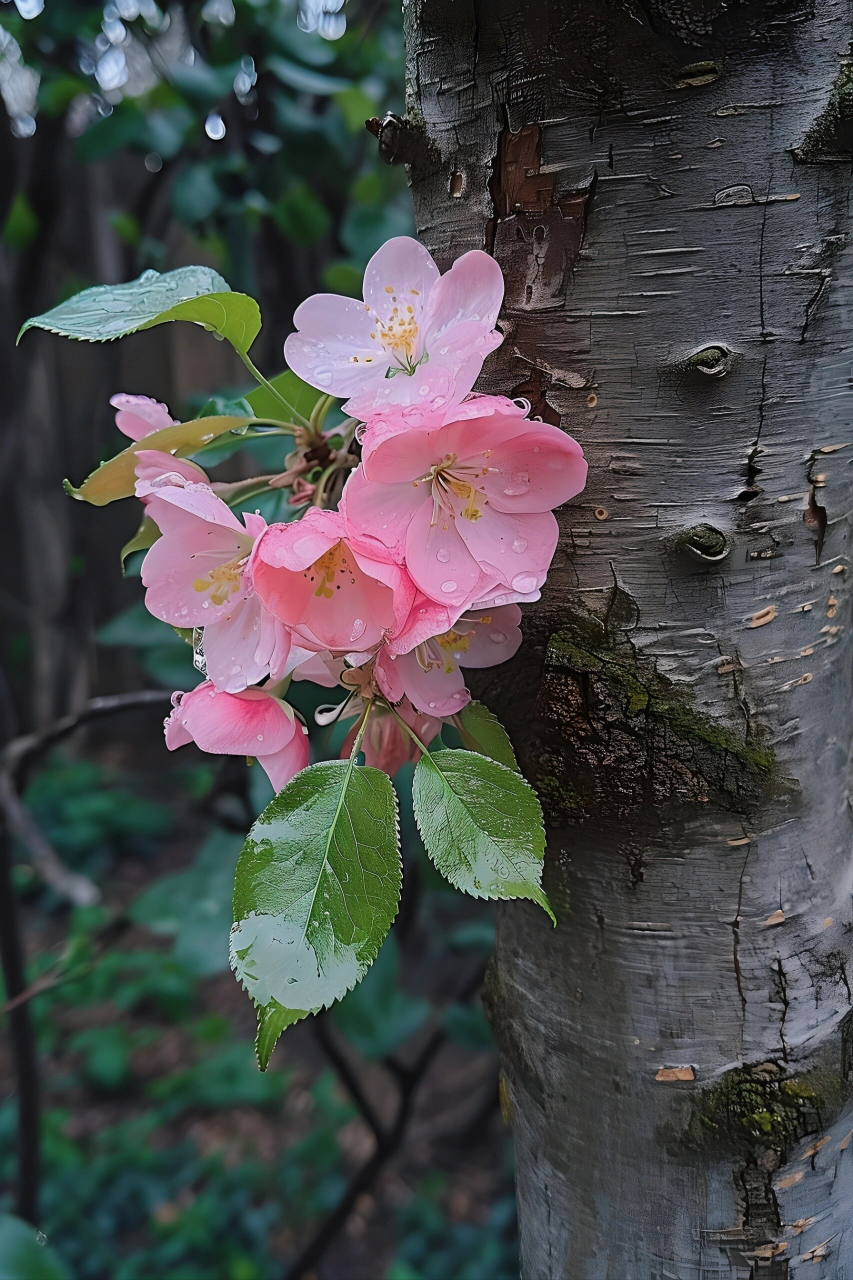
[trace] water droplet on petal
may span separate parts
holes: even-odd
[[[450,559],[450,551],[446,548],[440,548],[436,554],[436,559],[442,563],[447,563]]]
[[[506,480],[503,491],[506,496],[518,496],[526,492],[530,485],[529,473],[525,471],[518,471],[509,476]]]
[[[514,591],[525,594],[535,591],[537,587],[537,580],[533,575],[527,574],[520,574],[513,578],[511,584]]]
[[[441,584],[441,590],[446,593],[452,593],[456,591],[457,587],[457,583],[451,579]]]
[[[436,705],[437,704],[433,701],[432,700],[429,704],[430,709],[435,709]]]
[[[257,735],[257,740],[259,741],[263,741],[263,735]]]
[[[489,633],[489,637],[491,641],[497,644],[501,644],[505,642],[507,638],[506,634],[500,631],[496,630]]]
[[[431,408],[437,409],[443,406],[445,402],[445,397],[441,396],[437,396],[432,399],[431,404]]]
[[[331,371],[325,368],[314,369],[314,377],[316,382],[321,385],[324,386],[329,384],[331,380]]]
[[[350,639],[351,642],[357,641],[364,633],[366,629],[366,623],[359,618],[356,618],[353,623]]]
[[[528,541],[522,537],[516,537],[512,543],[512,550],[517,553],[522,553],[528,548]]]

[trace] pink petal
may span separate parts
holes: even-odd
[[[288,745],[296,730],[296,722],[292,710],[282,701],[257,688],[247,689],[237,694],[216,691],[210,681],[206,681],[184,696],[179,707],[181,723],[201,749],[210,753],[253,756],[274,754]]]
[[[448,716],[461,710],[470,699],[458,661],[450,650],[441,650],[428,644],[395,659],[383,651],[377,659],[375,670],[377,682],[389,701],[399,701],[400,689],[408,697],[413,707],[427,715]],[[429,665],[425,670],[422,662]],[[394,699],[391,693],[398,693]]]
[[[186,459],[179,459],[165,452],[156,450],[139,450],[136,454],[136,496],[143,499],[161,487],[180,486],[188,483],[199,484],[209,484],[208,477],[201,467]]]
[[[463,504],[460,499],[456,519],[456,528],[472,557],[485,569],[494,569],[508,588],[523,594],[538,590],[543,583],[559,538],[557,521],[551,512],[520,514],[501,512],[485,503],[477,520],[468,520],[461,513]]]
[[[323,687],[334,688],[340,683],[340,677],[346,667],[343,658],[333,658],[329,653],[309,653],[293,670],[293,680],[308,680]]]
[[[437,602],[419,592],[403,625],[388,639],[387,646],[390,654],[395,656],[408,652],[420,643],[446,631],[453,627],[461,611],[459,607],[451,608]]]
[[[300,574],[333,548],[347,534],[344,519],[340,513],[311,507],[300,520],[287,524],[274,524],[268,527],[263,535],[255,544],[252,558],[253,574],[257,563],[269,568],[280,568]]]
[[[257,756],[258,763],[266,772],[275,791],[279,792],[290,782],[295,775],[307,766],[309,759],[309,741],[307,731],[301,723],[297,721],[293,735],[289,742],[277,752]]]
[[[202,522],[233,531],[247,539],[247,530],[223,500],[217,496],[208,484],[186,483],[180,486],[166,485],[157,488],[155,500],[149,505],[148,513],[163,533],[167,533],[160,520],[169,520],[163,504],[180,510]]]
[[[483,478],[483,485],[492,506],[499,510],[521,512],[539,512],[555,509],[582,491],[586,482],[587,465],[581,448],[574,439],[554,426],[529,423],[523,433],[495,448],[489,461],[490,473]]]
[[[236,693],[264,679],[273,670],[273,661],[279,668],[284,666],[290,647],[290,637],[283,625],[266,610],[257,595],[238,601],[234,608],[214,625],[204,626],[203,649],[208,677],[219,690]]]
[[[119,393],[110,398],[110,403],[117,411],[115,418],[116,425],[126,436],[136,441],[154,432],[174,425],[178,421],[173,419],[166,405],[148,397]]]
[[[318,294],[309,298],[297,308],[293,318],[298,332],[287,336],[284,352],[288,367],[305,381],[327,393],[337,396],[351,396],[364,387],[370,388],[383,378],[389,359],[377,338],[375,321],[364,304],[352,299],[330,294]]]
[[[449,271],[443,275],[431,291],[425,321],[431,360],[436,340],[452,326],[467,322],[478,323],[485,332],[493,329],[503,300],[504,286],[503,274],[499,265],[490,255],[480,250],[474,250],[457,259]]]
[[[174,626],[185,627],[211,624],[230,614],[241,600],[247,599],[251,591],[247,576],[240,569],[241,561],[248,557],[252,543],[236,521],[236,529],[207,521],[164,499],[164,495],[184,492],[176,489],[162,489],[147,502],[147,510],[164,535],[147,552],[141,568],[142,583],[146,588],[146,606],[153,615]],[[230,572],[220,576],[218,584],[210,574],[227,565],[234,565]],[[230,585],[228,597],[218,603],[212,599]]]
[[[467,611],[452,630],[463,636],[459,662],[465,668],[484,668],[499,664],[511,658],[517,652],[523,636],[519,627],[522,612],[515,603],[486,610]]]
[[[429,501],[429,493],[425,487],[413,488],[411,484],[376,484],[366,478],[363,468],[359,466],[348,479],[344,491],[344,501],[349,535],[357,539],[377,540],[387,548],[396,560],[403,561],[406,536],[409,524],[415,512],[424,501]]]
[[[440,273],[429,252],[415,239],[403,236],[390,239],[373,255],[366,267],[364,281],[364,301],[382,315],[390,297],[395,294],[400,298],[419,300],[419,309],[428,303],[429,295],[440,279]]]
[[[421,503],[409,525],[406,543],[406,562],[408,570],[417,587],[430,598],[449,608],[455,607],[465,608],[477,597],[475,593],[481,579],[480,567],[465,545],[453,520],[439,516],[435,524],[431,523],[433,503]]]

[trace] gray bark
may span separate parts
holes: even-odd
[[[517,1158],[523,1269],[527,1280],[740,1280],[801,1275],[827,1280],[853,1278],[853,1116],[850,1099],[851,815],[850,511],[853,494],[850,197],[850,0],[738,4],[721,0],[408,0],[409,108],[396,158],[410,160],[419,233],[444,264],[470,247],[491,247],[506,274],[505,341],[481,388],[521,394],[582,441],[591,465],[588,491],[561,513],[563,536],[545,598],[528,616],[528,642],[509,672],[495,674],[483,694],[515,730],[526,771],[541,792],[551,830],[545,882],[560,919],[557,931],[524,903],[503,907],[486,1002],[500,1046]]]

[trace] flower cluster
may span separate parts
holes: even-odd
[[[176,695],[165,733],[170,749],[194,740],[204,751],[255,757],[278,790],[309,761],[306,728],[283,697],[292,678],[348,690],[339,714],[356,718],[344,751],[358,739],[368,762],[392,773],[469,703],[463,668],[486,667],[510,658],[521,642],[519,604],[539,598],[559,534],[553,510],[582,490],[587,470],[579,444],[556,427],[528,418],[529,406],[499,396],[471,394],[485,358],[502,341],[495,325],[503,294],[502,272],[485,252],[468,252],[443,276],[418,242],[403,237],[387,242],[366,267],[363,302],[330,295],[313,296],[300,306],[285,351],[289,368],[326,397],[345,398],[352,429],[299,436],[286,473],[271,482],[291,486],[300,515],[290,523],[267,524],[259,514],[237,515],[199,466],[153,449],[137,449],[136,492],[160,534],[143,560],[142,575],[149,612],[175,627],[194,631],[197,663],[206,680],[190,693]],[[117,426],[136,442],[173,423],[167,407],[144,397],[114,396]],[[319,448],[330,462],[322,482],[311,482],[310,458]]]

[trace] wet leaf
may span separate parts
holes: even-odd
[[[476,701],[471,701],[459,715],[459,733],[463,743],[467,749],[486,756],[516,771],[518,767],[512,744],[504,728],[488,708]]]
[[[401,885],[401,868],[396,797],[389,779],[382,771],[330,760],[304,769],[267,807],[251,830],[239,859],[235,880],[231,955],[234,972],[259,1009],[265,1045],[283,1016],[275,1009],[316,1011],[333,1003],[359,982],[376,956],[397,911]]]
[[[0,1220],[0,1280],[70,1280],[70,1274],[65,1265],[39,1232],[31,1225],[11,1215],[1,1215]]]
[[[446,749],[423,755],[415,768],[413,789],[414,812],[423,841],[436,867],[457,888],[476,897],[509,899],[526,898],[537,902],[554,919],[548,900],[541,887],[545,842],[541,807],[533,790],[515,771],[487,757],[468,751]]]
[[[81,291],[44,314],[29,318],[21,328],[19,339],[29,328],[39,327],[60,335],[83,341],[109,341],[177,317],[168,314],[182,304],[206,295],[226,296],[230,293],[228,283],[210,267],[188,266],[163,274],[150,270],[143,273],[137,280],[122,284],[97,286]],[[240,299],[246,295],[233,295]]]
[[[71,496],[100,507],[119,499],[134,495],[136,454],[142,450],[158,450],[183,458],[199,451],[205,444],[229,431],[238,431],[248,425],[253,419],[243,417],[218,416],[198,419],[174,425],[152,433],[137,441],[98,468],[77,489],[66,482],[66,492]]]

